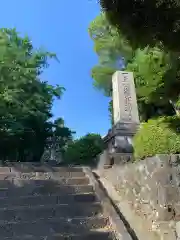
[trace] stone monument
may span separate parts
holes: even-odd
[[[121,162],[125,160],[133,155],[132,139],[136,132],[140,122],[139,119],[138,109],[136,95],[134,80],[132,72],[116,71],[112,77],[113,101],[113,114],[114,124],[112,128],[104,138],[106,148],[104,153],[100,156],[101,160],[100,162],[107,166],[111,165],[114,159],[117,155],[119,160],[121,157]]]
[[[46,142],[46,146],[45,147],[44,152],[41,158],[41,162],[47,162],[51,164],[55,164],[55,165],[63,162],[62,155],[60,149],[60,147],[61,137],[56,136],[52,136],[48,138],[47,138]]]

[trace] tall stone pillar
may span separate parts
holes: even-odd
[[[112,77],[113,101],[113,114],[114,124],[112,128],[108,133],[104,139],[106,146],[106,151],[108,151],[109,157],[106,156],[106,165],[111,164],[113,158],[121,156],[121,160],[126,161],[128,157],[133,155],[133,150],[132,139],[136,132],[140,122],[139,119],[138,109],[137,102],[135,86],[134,81],[133,74],[132,72],[116,71]]]

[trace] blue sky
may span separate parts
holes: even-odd
[[[0,27],[15,27],[22,34],[27,34],[32,40],[35,47],[43,47],[48,50],[56,53],[61,63],[53,61],[50,66],[43,75],[43,78],[53,85],[59,84],[65,87],[66,91],[61,101],[54,102],[53,111],[55,117],[61,116],[65,119],[66,125],[77,132],[77,136],[81,136],[89,132],[97,132],[104,135],[110,126],[108,114],[108,99],[100,92],[93,87],[92,83],[93,81],[90,76],[90,70],[97,62],[97,57],[93,50],[93,43],[88,35],[88,25],[99,13],[100,9],[96,0],[35,0],[27,1],[21,0],[15,1],[11,0],[1,1]]]

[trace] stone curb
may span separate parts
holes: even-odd
[[[103,207],[105,217],[108,217],[109,219],[115,234],[116,238],[119,240],[133,240],[133,239],[129,233],[119,215],[112,204],[110,199],[103,189],[98,181],[95,177],[90,168],[86,167],[83,167],[83,169],[85,173],[88,177],[90,181],[90,182],[93,186],[96,194],[98,198],[98,200],[100,200]]]
[[[146,225],[143,218],[137,214],[128,202],[128,201],[122,198],[119,192],[115,189],[113,185],[105,176],[101,176],[100,172],[96,170],[93,171],[106,190],[108,194],[113,201],[115,205],[118,209],[120,213],[120,216],[122,213],[122,219],[124,219],[124,222],[127,223],[127,229],[128,227],[130,234],[132,231],[131,235],[133,239],[138,240],[145,240],[143,239],[150,240],[160,240],[160,236],[160,235],[155,232],[157,231],[150,230]],[[174,238],[166,238],[169,239],[174,240]],[[162,238],[161,240],[165,240],[165,238]]]

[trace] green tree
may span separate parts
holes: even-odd
[[[156,0],[152,1],[146,0],[100,0],[101,5],[103,10],[106,14],[109,21],[112,25],[117,26],[126,38],[130,40],[132,45],[136,47],[139,46],[144,47],[147,45],[155,46],[157,42],[162,42],[169,49],[174,50],[174,49],[179,51],[180,25],[180,0],[173,0],[169,1],[165,0]]]
[[[128,63],[131,59],[133,55],[133,51],[127,40],[120,34],[115,27],[112,27],[107,20],[105,14],[102,13],[93,20],[90,24],[88,31],[91,38],[94,42],[94,49],[98,56],[99,61],[98,65],[94,66],[91,71],[91,75],[94,80],[93,85],[98,89],[102,91],[105,96],[112,97],[112,85],[111,81],[113,73],[117,70],[123,69],[124,65]],[[113,123],[112,110],[112,102],[110,99],[109,106],[109,110],[111,123]]]
[[[126,69],[128,71],[133,71],[135,79],[136,91],[138,99],[138,104],[142,119],[147,120],[152,116],[167,115],[171,115],[175,113],[174,108],[171,101],[175,103],[178,101],[180,92],[180,83],[177,77],[178,73],[176,70],[178,70],[176,66],[179,61],[177,57],[173,63],[170,53],[164,51],[158,47],[147,47],[143,49],[136,49],[134,57],[131,62],[127,64]]]
[[[107,20],[105,14],[102,13],[98,16],[90,23],[89,29],[89,34],[94,43],[94,49],[98,56],[99,62],[97,66],[93,67],[91,73],[94,80],[94,86],[99,89],[103,91],[106,96],[111,96],[111,81],[112,75],[115,71],[123,68],[125,64],[126,64],[131,60],[133,55],[133,51],[127,40],[119,33],[115,27],[112,27]]]
[[[68,146],[68,144],[72,143],[73,141],[73,136],[75,133],[75,131],[73,131],[67,127],[66,128],[65,123],[63,119],[61,118],[57,118],[54,122],[53,129],[54,127],[54,132],[53,130],[54,135],[59,137],[59,147],[62,153],[63,154],[64,154]]]
[[[0,154],[2,159],[17,159],[22,161],[26,160],[28,155],[31,160],[38,161],[43,151],[45,140],[52,132],[52,124],[49,120],[52,116],[51,110],[54,98],[60,98],[65,88],[58,86],[54,87],[46,82],[41,80],[40,76],[45,68],[48,67],[48,58],[56,58],[55,54],[40,49],[36,50],[28,37],[20,37],[15,29],[0,29]]]
[[[103,13],[102,13],[94,19],[90,24],[88,31],[89,31],[90,36],[94,42],[94,49],[96,53],[100,56],[104,53],[101,63],[105,63],[107,59],[108,63],[109,61],[109,57],[116,62],[120,57],[119,53],[121,53],[121,57],[126,55],[126,61],[127,61],[132,58],[133,52],[133,50],[131,46],[127,40],[116,27],[112,26],[108,21],[105,14]],[[105,54],[106,56],[108,58],[105,58]]]
[[[180,126],[180,118],[177,116],[170,116],[166,117],[162,117],[154,119],[150,119],[148,122],[141,124],[141,127],[136,134],[133,140],[133,144],[135,151],[134,153],[136,160],[140,160],[149,157],[154,156],[157,154],[179,154],[180,152],[180,136],[179,132]]]
[[[94,41],[96,53],[98,54],[99,60],[99,64],[92,69],[92,76],[94,80],[94,84],[98,89],[103,90],[104,95],[111,96],[112,92],[112,74],[117,70],[125,69],[125,70],[134,72],[138,104],[141,120],[147,120],[153,116],[166,115],[170,115],[174,114],[174,107],[171,102],[175,105],[179,99],[180,87],[178,75],[179,75],[179,62],[178,55],[164,51],[161,44],[154,47],[149,47],[133,49],[128,42],[119,31],[115,30],[115,27],[105,28],[109,29],[113,28],[113,31],[104,31],[104,26],[110,25],[105,14],[100,14],[90,25],[90,35]],[[104,51],[109,53],[116,52],[116,55],[109,54],[109,58],[105,58]],[[123,64],[117,66],[116,62],[121,59]],[[112,114],[112,102],[110,102],[109,109]]]
[[[71,143],[68,146],[65,153],[65,161],[80,164],[93,164],[94,162],[94,160],[98,154],[102,152],[103,148],[103,140],[102,140],[100,135],[96,134],[87,134],[79,139],[75,140]]]
[[[113,114],[113,102],[112,98],[109,102],[108,108],[110,121],[111,121],[111,125],[115,124],[114,123]]]

